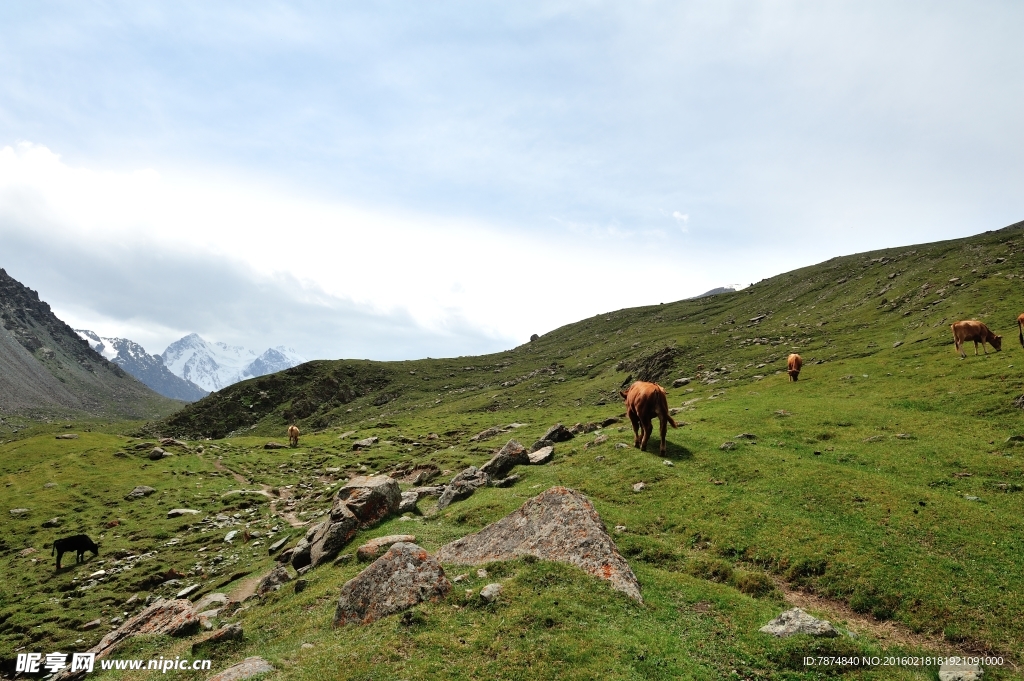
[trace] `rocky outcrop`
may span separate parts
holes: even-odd
[[[443,563],[473,565],[531,555],[543,559],[575,565],[590,574],[610,582],[612,587],[642,602],[639,585],[633,572],[618,550],[590,501],[578,492],[559,486],[550,489],[523,504],[517,511],[473,534],[443,546],[437,553],[437,559]]]
[[[798,634],[806,634],[821,637],[839,637],[839,632],[827,621],[817,619],[797,607],[784,612],[758,630],[776,637],[786,637]]]
[[[342,503],[355,515],[361,528],[365,529],[375,525],[385,518],[396,513],[401,501],[401,492],[397,482],[385,474],[375,476],[357,476],[338,491],[335,504]]]
[[[498,479],[505,478],[516,465],[528,465],[530,460],[526,450],[521,444],[514,439],[510,439],[502,449],[480,468],[480,471],[493,478]]]
[[[395,544],[384,554],[354,578],[345,583],[342,589],[334,620],[334,626],[353,624],[368,624],[387,616],[408,609],[425,600],[437,600],[449,592],[452,587],[439,562],[428,555],[425,550],[415,544],[402,542]]]

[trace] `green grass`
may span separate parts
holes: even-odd
[[[10,578],[0,583],[0,655],[7,659],[17,646],[83,648],[104,632],[77,632],[76,624],[116,613],[150,573],[175,568],[210,590],[235,573],[269,570],[264,544],[253,550],[222,544],[224,530],[199,532],[201,519],[225,510],[222,493],[241,486],[215,468],[215,460],[257,483],[296,491],[295,513],[307,520],[324,511],[344,476],[430,461],[451,472],[482,463],[510,436],[529,444],[554,423],[598,422],[623,412],[616,392],[627,379],[653,370],[665,386],[678,376],[694,377],[689,385],[667,391],[684,427],[670,431],[667,457],[614,445],[633,442],[628,422],[606,427],[607,443],[590,447],[596,432],[559,445],[551,465],[516,469],[523,477],[512,489],[485,489],[433,518],[393,519],[356,538],[411,532],[428,551],[484,526],[556,483],[589,495],[612,534],[640,580],[646,604],[639,606],[571,567],[516,561],[489,568],[506,590],[498,605],[482,607],[463,593],[486,583],[471,574],[445,599],[365,628],[330,628],[339,587],[361,568],[353,563],[313,570],[308,590],[295,596],[288,587],[240,614],[247,638],[215,651],[215,670],[254,653],[266,656],[289,678],[820,678],[799,661],[817,648],[862,655],[888,653],[869,635],[830,642],[770,639],[756,630],[785,606],[768,577],[789,582],[917,632],[939,635],[967,650],[989,650],[1019,660],[1024,638],[1024,522],[1021,518],[1024,444],[1006,440],[1024,431],[1014,399],[1024,391],[1024,359],[1014,334],[1019,228],[962,240],[839,258],[759,283],[742,293],[607,313],[551,332],[534,342],[494,356],[402,362],[319,362],[231,387],[148,427],[93,424],[80,440],[54,441],[54,426],[28,424],[0,448],[4,508],[31,507],[29,517],[6,518],[0,565]],[[102,556],[54,577],[49,559],[35,565],[17,552],[31,545],[49,558],[46,544],[73,528],[104,537]],[[980,318],[1004,336],[1004,352],[960,360],[953,354],[949,324],[963,318]],[[218,437],[158,463],[130,450],[130,433]],[[72,589],[119,549],[139,553],[156,549],[158,557],[89,590]],[[232,509],[258,531],[285,526],[261,503]],[[130,644],[142,656],[188,654],[188,642],[140,640]],[[934,678],[934,670],[848,670],[848,678]],[[267,439],[281,440],[292,417],[304,431],[298,450],[262,450]],[[806,361],[799,383],[784,374],[786,354],[795,349]],[[468,439],[489,426],[525,424],[485,443]],[[151,484],[159,493],[134,503],[121,499],[135,484]],[[205,511],[194,519],[167,520],[165,511],[179,505]],[[351,441],[374,434],[382,441],[367,451],[351,452]],[[54,514],[69,522],[55,532],[38,526]],[[986,678],[1018,678],[1007,668],[988,670]],[[103,525],[116,516],[123,524],[109,531]]]

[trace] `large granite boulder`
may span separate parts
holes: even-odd
[[[401,491],[397,482],[389,476],[378,475],[376,476],[357,476],[338,491],[335,502],[335,507],[340,503],[344,504],[357,519],[360,527],[364,529],[374,526],[387,517],[397,513],[401,500]]]
[[[516,465],[528,465],[530,461],[527,451],[517,440],[511,438],[502,449],[480,468],[480,471],[495,479],[505,478]]]
[[[426,551],[415,544],[402,542],[395,544],[384,554],[355,577],[343,585],[334,620],[335,627],[350,624],[369,624],[381,618],[407,609],[425,600],[436,600],[447,594],[451,586],[439,562],[428,555]]]
[[[628,564],[619,552],[590,501],[580,493],[560,486],[556,486],[529,500],[513,513],[473,534],[443,546],[437,553],[437,559],[443,563],[469,565],[512,559],[527,555],[577,566],[592,575],[610,582],[612,587],[642,602],[638,581]]]

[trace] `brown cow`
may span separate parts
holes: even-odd
[[[802,359],[799,354],[793,353],[788,356],[787,365],[787,371],[791,381],[797,381],[802,365]]]
[[[1001,351],[1001,336],[993,334],[984,323],[974,320],[956,321],[951,327],[954,337],[955,348],[962,358],[966,358],[966,354],[963,350],[963,344],[968,341],[974,341],[976,354],[979,341],[987,355],[986,342],[992,345],[995,351]]]
[[[1019,337],[1022,347],[1024,347],[1024,314],[1020,314],[1017,319],[1020,333],[1019,332]]]
[[[620,395],[625,399],[627,414],[632,424],[634,432],[634,446],[645,451],[649,438],[653,432],[652,420],[656,415],[659,419],[661,444],[660,449],[661,456],[666,454],[666,439],[667,425],[671,424],[674,429],[678,427],[669,414],[667,396],[664,388],[655,383],[637,381],[631,385],[627,391],[620,391]],[[640,431],[642,426],[642,438]]]
[[[294,448],[298,446],[300,430],[294,425],[290,425],[287,432],[289,439],[290,446]]]

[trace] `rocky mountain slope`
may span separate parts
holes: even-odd
[[[258,355],[253,351],[240,346],[230,346],[222,342],[210,342],[193,333],[169,345],[162,355],[165,366],[175,375],[192,383],[209,392],[213,392],[243,380],[287,369],[306,361],[292,349],[281,346],[270,348]]]
[[[192,403],[209,393],[193,383],[171,373],[164,364],[162,356],[148,354],[142,346],[128,339],[102,337],[90,330],[76,329],[77,333],[86,340],[96,352],[123,369],[156,392],[166,397]]]
[[[180,404],[158,395],[117,366],[99,355],[66,324],[55,316],[47,303],[40,300],[36,292],[26,287],[0,268],[0,410],[6,413],[44,410],[56,414],[87,414],[133,418],[151,418],[174,411]]]

